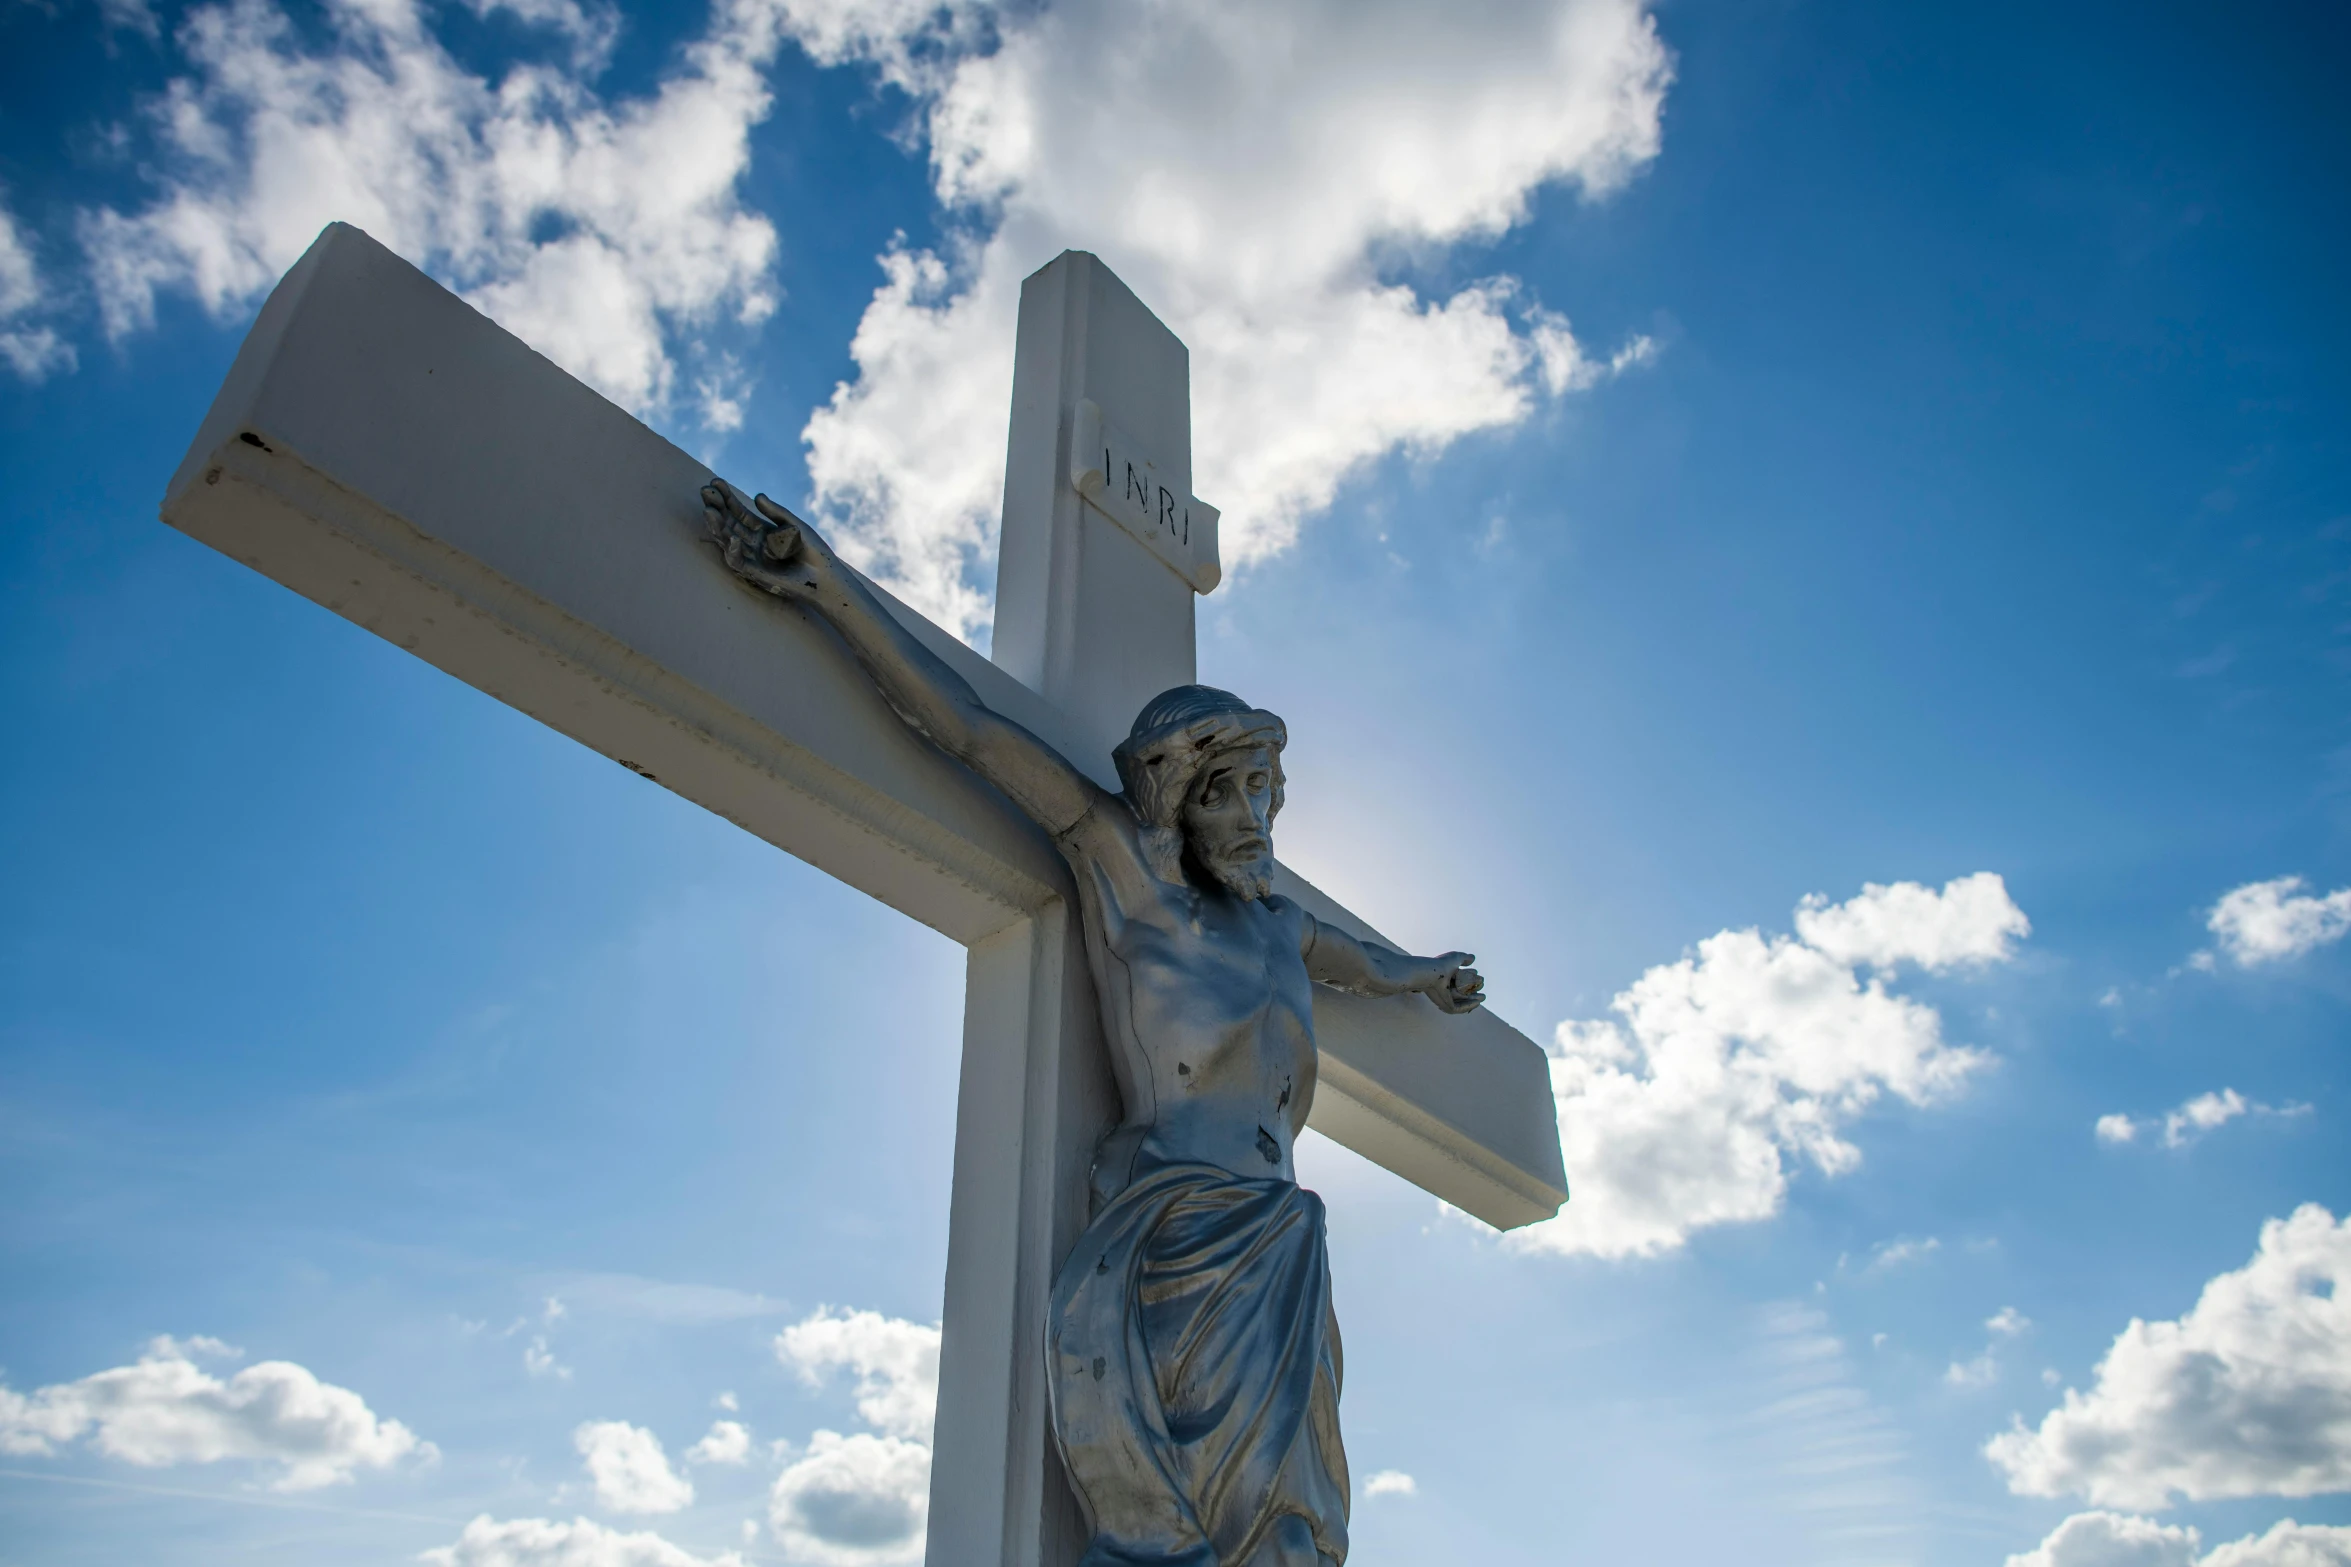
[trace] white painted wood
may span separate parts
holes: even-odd
[[[1191,493],[1188,350],[1096,257],[1068,251],[1024,282],[1017,338],[992,650],[993,659],[1052,706],[1084,737],[1082,751],[1069,754],[1091,771],[1127,733],[1135,715],[1153,695],[1195,679],[1193,588],[1141,540],[1086,503],[1071,482],[1071,441],[1079,403],[1088,401],[1153,458],[1170,489]]]
[[[1092,399],[1080,399],[1073,413],[1070,459],[1070,483],[1093,508],[1117,522],[1198,593],[1211,593],[1223,578],[1218,546],[1219,510],[1173,486],[1177,482],[1136,439],[1107,419]]]
[[[1049,1450],[1041,1332],[1051,1272],[1083,1226],[1086,1161],[1116,1110],[1061,863],[1046,839],[996,792],[910,734],[822,625],[735,582],[702,539],[697,491],[710,472],[355,229],[332,225],[264,307],[166,495],[170,524],[971,947],[931,1538],[932,1564],[1068,1564],[1079,1552],[1076,1511]],[[884,603],[995,705],[1115,788],[1108,752],[1144,699],[1193,676],[1192,587],[1070,484],[1067,443],[1076,402],[1092,399],[1190,493],[1188,384],[1184,348],[1095,260],[1072,252],[1024,290],[995,647],[999,668],[884,594]],[[1324,1068],[1311,1124],[1489,1222],[1508,1227],[1550,1215],[1566,1192],[1541,1050],[1489,1014],[1449,1020],[1415,996],[1375,1003],[1325,992],[1315,1010]],[[1280,886],[1322,918],[1377,935],[1285,869]]]

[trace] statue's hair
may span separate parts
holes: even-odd
[[[1179,828],[1181,808],[1195,776],[1217,755],[1264,745],[1273,753],[1273,815],[1284,803],[1285,782],[1279,757],[1287,739],[1286,725],[1273,713],[1253,708],[1232,693],[1199,685],[1175,687],[1150,700],[1138,715],[1128,738],[1113,750],[1114,761],[1134,813],[1145,829],[1170,830]]]

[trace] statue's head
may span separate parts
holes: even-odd
[[[1168,690],[1146,704],[1114,758],[1129,801],[1143,827],[1146,849],[1160,874],[1171,880],[1202,873],[1237,896],[1259,900],[1269,894],[1274,865],[1270,824],[1285,800],[1281,755],[1288,734],[1281,719],[1221,690],[1193,684]]]

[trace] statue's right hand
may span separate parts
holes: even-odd
[[[755,513],[746,509],[727,486],[713,482],[700,491],[710,534],[730,570],[747,582],[777,596],[804,600],[814,596],[832,559],[829,551],[808,526],[762,493],[754,498]]]

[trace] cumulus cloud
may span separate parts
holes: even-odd
[[[1417,1482],[1413,1476],[1403,1470],[1381,1470],[1369,1476],[1365,1484],[1364,1493],[1368,1498],[1389,1495],[1412,1496],[1417,1494]]]
[[[1537,191],[1558,185],[1595,200],[1621,187],[1657,154],[1671,63],[1643,0],[1471,0],[1439,10],[1401,0],[1258,0],[995,7],[982,0],[782,0],[793,36],[822,64],[863,63],[911,97],[949,231],[935,248],[893,248],[851,349],[858,371],[805,428],[817,507],[837,523],[846,553],[936,618],[968,635],[985,619],[984,568],[999,505],[1019,282],[1067,246],[1098,252],[1191,348],[1196,488],[1221,507],[1228,568],[1281,551],[1349,475],[1391,451],[1429,455],[1469,432],[1514,425],[1550,397],[1632,368],[1655,354],[1646,338],[1596,356],[1509,276],[1421,289],[1401,280],[1439,269],[1457,244],[1494,239],[1526,219]]]
[[[160,188],[144,208],[87,210],[79,222],[106,330],[117,338],[152,323],[158,292],[182,291],[223,321],[246,311],[331,219],[347,219],[456,286],[476,305],[615,400],[643,412],[670,406],[687,362],[705,404],[727,402],[740,385],[731,360],[702,348],[702,331],[719,321],[756,322],[772,308],[773,225],[739,203],[750,130],[770,107],[762,72],[781,41],[763,0],[716,0],[709,29],[645,97],[607,102],[590,81],[617,23],[611,6],[566,0],[476,0],[477,10],[508,9],[558,47],[555,58],[522,61],[495,82],[465,69],[434,36],[421,0],[325,0],[329,39],[313,48],[273,0],[231,0],[190,10],[176,37],[186,69],[151,106]]]
[[[2004,1567],[2195,1567],[2200,1540],[2193,1528],[2166,1525],[2150,1519],[2100,1511],[2078,1514],[2066,1519],[2032,1551],[2008,1556]]]
[[[750,1450],[750,1435],[746,1426],[737,1421],[721,1420],[714,1423],[704,1437],[688,1450],[685,1456],[689,1462],[740,1465],[747,1461]]]
[[[814,1387],[833,1371],[848,1370],[855,1374],[858,1413],[863,1420],[893,1437],[928,1443],[937,1399],[940,1329],[867,1311],[843,1311],[825,1307],[779,1334],[774,1346],[779,1359]]]
[[[2288,1518],[2273,1526],[2267,1533],[2222,1545],[2204,1558],[2198,1567],[2351,1567],[2351,1528],[2336,1526],[2307,1526]]]
[[[574,1432],[574,1443],[594,1484],[599,1504],[610,1511],[640,1514],[672,1513],[692,1503],[695,1494],[691,1482],[673,1470],[657,1437],[649,1431],[622,1421],[594,1421],[582,1423]]]
[[[2320,896],[2303,894],[2304,879],[2296,875],[2243,885],[2223,895],[2208,913],[2207,924],[2222,952],[2242,969],[2289,959],[2338,940],[2351,930],[2351,887]],[[2198,954],[2205,962],[2209,966],[2209,954]]]
[[[2004,962],[2012,956],[2015,942],[2030,934],[2030,922],[2009,897],[2001,876],[1987,872],[1952,880],[1939,891],[1918,883],[1866,884],[1858,896],[1834,905],[1821,893],[1805,897],[1794,916],[1798,937],[1813,949],[1845,965],[1891,968],[1908,962],[1933,972]]]
[[[2351,1528],[2301,1525],[2288,1518],[2264,1533],[2221,1545],[2206,1555],[2199,1555],[2200,1534],[2192,1527],[2166,1525],[2144,1517],[2097,1511],[2069,1516],[2032,1551],[2009,1556],[2004,1567],[2351,1567]]]
[[[925,1543],[931,1452],[924,1442],[862,1433],[847,1436],[821,1429],[813,1434],[807,1453],[780,1473],[769,1495],[769,1525],[778,1544],[790,1557],[822,1567],[887,1567],[921,1560]]]
[[[2244,1268],[2210,1279],[2192,1310],[2178,1320],[2128,1323],[2098,1367],[2089,1393],[2070,1389],[2036,1429],[2019,1422],[1984,1447],[2015,1493],[2045,1496],[2073,1494],[2099,1505],[2159,1509],[2174,1502],[2266,1495],[2301,1496],[2351,1489],[2351,1226],[2313,1203],[2263,1226],[2256,1255]]]
[[[1854,1169],[1862,1156],[1839,1130],[1886,1094],[1923,1106],[1955,1092],[1989,1057],[1945,1041],[1938,1012],[1889,988],[1891,972],[1904,963],[1935,971],[1970,970],[2003,960],[2030,927],[1997,875],[1985,873],[1954,880],[1938,892],[1918,884],[1872,885],[1843,905],[1810,898],[1796,911],[1797,937],[1729,929],[1709,938],[1679,962],[1652,968],[1611,1003],[1618,1020],[1562,1022],[1556,1033],[1551,1071],[1573,1201],[1553,1220],[1513,1233],[1509,1244],[1563,1253],[1630,1256],[1666,1253],[1706,1226],[1768,1218],[1783,1206],[1792,1161],[1804,1160],[1831,1177]]]
[[[420,1559],[434,1567],[744,1567],[744,1557],[732,1550],[708,1557],[697,1555],[651,1532],[623,1532],[580,1517],[568,1523],[542,1518],[496,1520],[481,1514],[468,1523],[455,1544],[425,1551]]]
[[[2301,1102],[2277,1106],[2248,1100],[2231,1087],[2194,1096],[2163,1116],[2140,1121],[2121,1113],[2102,1115],[2095,1124],[2094,1131],[2099,1142],[2117,1146],[2135,1142],[2142,1133],[2159,1134],[2163,1146],[2174,1150],[2190,1146],[2208,1132],[2243,1116],[2286,1117],[2308,1114],[2312,1107]]]
[[[95,1451],[145,1468],[246,1459],[275,1468],[274,1488],[300,1491],[350,1481],[359,1469],[388,1469],[406,1459],[430,1461],[438,1452],[398,1421],[379,1418],[356,1392],[321,1381],[301,1365],[283,1361],[255,1363],[222,1380],[197,1365],[193,1356],[230,1357],[238,1353],[213,1338],[182,1341],[156,1338],[137,1362],[22,1395],[0,1384],[0,1453],[46,1456],[84,1437]]]
[[[867,1312],[824,1308],[779,1334],[774,1346],[779,1359],[814,1386],[838,1371],[854,1373],[857,1413],[882,1434],[816,1431],[806,1452],[780,1472],[769,1495],[769,1524],[778,1543],[791,1557],[822,1567],[882,1567],[921,1559],[926,1534],[931,1432],[938,1387],[939,1328]]]
[[[48,302],[48,293],[31,249],[4,200],[0,198],[0,356],[20,378],[37,384],[53,371],[73,369],[75,353],[50,326],[36,324],[34,318]]]

